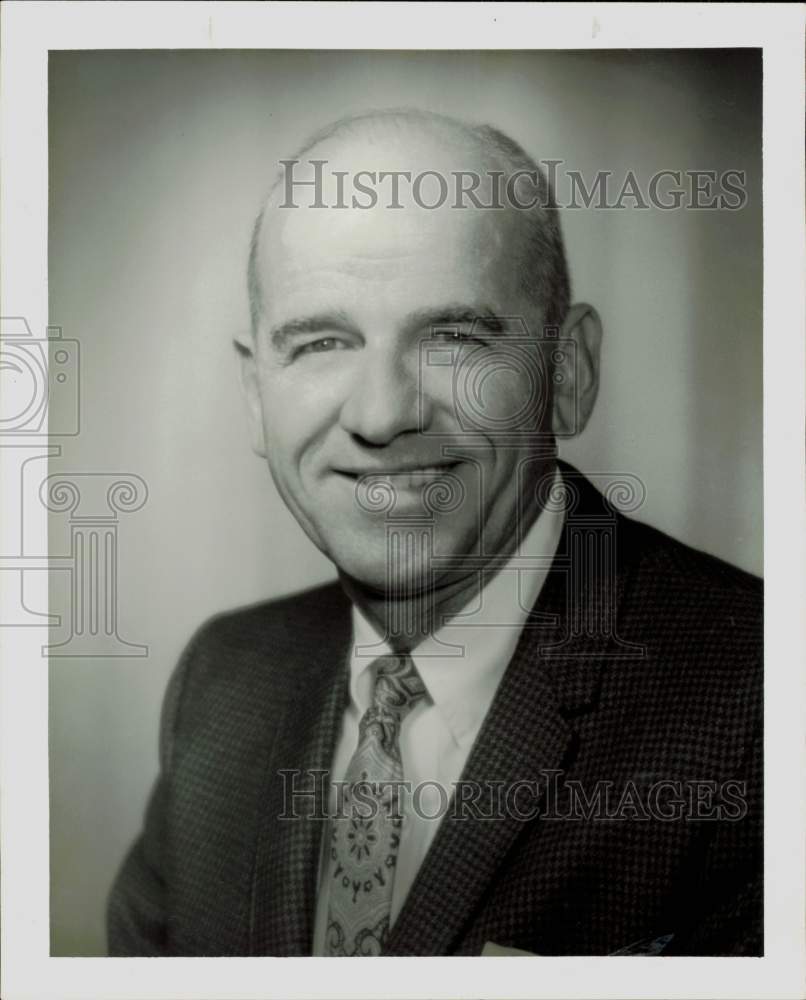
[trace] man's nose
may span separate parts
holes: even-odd
[[[363,363],[356,370],[350,393],[343,405],[340,416],[341,426],[352,435],[371,445],[384,447],[401,434],[416,432],[422,429],[422,421],[429,419],[430,409],[426,401],[420,399],[418,376],[405,359],[393,351],[366,351]]]

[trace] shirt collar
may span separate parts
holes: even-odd
[[[546,508],[542,511],[509,561],[460,612],[417,646],[411,655],[432,701],[455,742],[460,746],[474,741],[517,645],[524,623],[542,588],[555,555],[563,524],[563,511]],[[353,705],[361,715],[369,705],[372,683],[369,668],[376,657],[391,654],[391,648],[357,606],[353,604],[353,642],[350,666],[350,696]],[[555,469],[555,488],[560,480],[559,470]]]

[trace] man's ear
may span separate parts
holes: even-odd
[[[257,364],[255,339],[250,331],[234,337],[233,343],[240,360],[240,380],[242,392],[247,406],[251,445],[256,454],[266,458],[266,448]]]
[[[567,314],[554,358],[553,375],[553,433],[566,437],[577,435],[585,428],[595,403],[599,384],[599,364],[602,329],[600,318],[593,307],[583,302],[572,306]]]

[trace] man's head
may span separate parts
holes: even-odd
[[[279,492],[310,538],[349,576],[378,591],[415,590],[432,582],[426,575],[446,557],[495,554],[513,544],[520,516],[535,514],[534,485],[553,464],[555,431],[580,431],[595,399],[599,336],[598,318],[588,306],[569,307],[569,286],[558,220],[544,177],[517,144],[496,131],[421,112],[395,111],[350,118],[319,133],[289,162],[272,189],[255,227],[248,271],[253,330],[240,344],[255,450],[266,457]],[[408,523],[429,539],[427,559],[389,560],[390,526]],[[565,351],[543,337],[544,327],[561,327]],[[391,496],[391,506],[376,503],[381,491]]]

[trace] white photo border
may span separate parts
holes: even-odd
[[[7,998],[146,998],[379,997],[614,997],[801,997],[806,973],[804,954],[804,819],[806,686],[803,669],[806,634],[806,560],[804,446],[804,180],[803,121],[804,7],[792,4],[171,3],[6,2],[2,10],[2,254],[2,316],[25,316],[40,336],[47,326],[47,62],[49,49],[371,48],[376,49],[644,49],[755,47],[764,49],[764,310],[765,702],[765,896],[766,952],[763,958],[535,958],[531,960],[476,958],[385,959],[368,973],[332,959],[253,958],[127,959],[50,957],[47,661],[39,654],[48,637],[44,628],[6,629],[2,637],[0,728],[2,743],[2,995]],[[25,526],[47,552],[47,519],[43,508]],[[30,586],[36,607],[47,607],[47,573]],[[5,456],[0,453],[3,500],[15,493]]]

